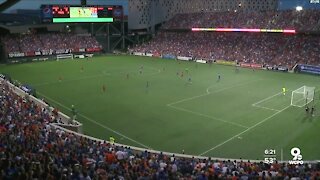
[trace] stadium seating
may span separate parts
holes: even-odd
[[[301,11],[290,10],[286,11],[267,11],[263,12],[257,11],[241,11],[233,12],[235,11],[223,12],[204,12],[198,13],[178,14],[166,23],[163,27],[163,29],[189,29],[195,27],[205,27],[212,28],[216,27],[233,28],[250,28],[273,29],[295,29],[299,31],[315,31],[320,30],[320,19],[319,21],[320,11],[318,10],[305,10]]]
[[[252,63],[257,63],[267,65],[281,65],[290,68],[297,63],[319,65],[320,43],[320,36],[295,35],[291,35],[263,33],[233,33],[211,32],[167,32],[163,31],[158,33],[156,37],[151,41],[147,43],[130,48],[130,51],[135,52],[144,52],[156,54],[170,54],[176,56],[186,56],[200,59],[202,58],[206,59],[234,61]]]
[[[89,35],[80,35],[69,33],[43,33],[39,34],[35,33],[29,33],[31,34],[9,35],[4,36],[0,39],[4,42],[6,53],[20,52],[24,52],[24,53],[40,51],[47,50],[57,51],[67,49],[77,50],[82,49],[92,48],[93,49],[97,48],[101,49],[102,47],[95,38]]]
[[[209,179],[283,179],[320,179],[320,165],[313,163],[307,163],[303,165],[290,165],[286,163],[280,163],[266,164],[257,162],[243,161],[215,160],[209,159],[201,160],[194,158],[181,158],[173,156],[169,157],[161,153],[150,153],[146,151],[134,151],[127,147],[116,146],[105,142],[98,142],[60,129],[56,129],[49,123],[56,122],[55,118],[51,116],[47,110],[39,107],[35,104],[27,99],[17,96],[8,86],[6,81],[0,80],[0,179],[84,179],[88,180],[93,179],[198,179],[202,180]]]
[[[320,43],[320,36],[294,35],[290,35],[266,33],[226,33],[176,32],[180,29],[190,29],[195,27],[208,28],[215,28],[219,27],[228,28],[250,28],[273,29],[294,29],[300,32],[320,31],[320,11],[309,9],[301,11],[290,10],[284,11],[243,11],[211,12],[204,12],[180,14],[176,15],[161,27],[162,31],[159,32],[152,41],[141,45],[129,48],[131,52],[153,53],[159,55],[185,56],[197,59],[205,59],[235,61],[250,63],[256,63],[271,66],[284,66],[291,68],[297,63],[319,65]]]

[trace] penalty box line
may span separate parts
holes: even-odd
[[[281,92],[277,93],[261,100],[252,104],[253,107],[255,107],[269,110],[279,112],[280,110],[275,109],[259,105],[257,104],[259,104],[273,98],[282,94],[284,92]]]
[[[170,107],[174,109],[190,113],[196,115],[204,117],[218,121],[228,124],[236,126],[247,129],[248,127],[241,124],[227,121],[220,118],[213,117],[205,114],[200,113],[193,111],[183,108],[171,105],[167,105]]]
[[[202,156],[213,150],[218,149],[216,148],[220,147],[229,142],[235,138],[253,129],[259,125],[265,122],[279,114],[291,107],[293,106],[290,105],[286,107],[281,110],[280,110],[277,112],[276,112],[270,116],[266,118],[252,126],[245,130],[233,136],[225,141],[221,143],[198,155],[198,156]],[[314,92],[316,92],[320,91],[320,89],[316,91]]]
[[[277,93],[273,95],[263,99],[257,102],[252,104],[252,106],[254,106],[268,100],[272,98],[281,94],[282,94],[282,92],[278,92],[280,93]]]
[[[114,133],[124,138],[141,146],[148,149],[152,149],[152,148],[127,136],[117,131],[112,129],[109,127],[94,120],[80,113],[78,113],[80,116],[97,125]],[[72,110],[68,107],[51,98],[48,98],[50,97],[43,95],[45,94],[39,93],[38,91],[36,92],[47,99],[51,100],[53,102],[70,111]]]
[[[238,87],[252,83],[257,81],[259,80],[255,80],[253,81],[249,81],[242,83],[229,87],[224,88],[216,90],[217,91],[209,92],[208,89],[213,86],[210,86],[208,87],[205,94],[203,94],[187,98],[174,102],[167,104],[168,107],[178,110],[194,114],[195,115],[201,116],[204,117],[211,119],[229,124],[243,128],[249,129],[247,128],[250,128],[241,124],[227,121],[220,118],[218,118],[210,116],[200,113],[196,112],[183,108],[175,106],[173,105],[177,104],[195,99],[212,94],[218,93],[219,92],[237,87]]]
[[[253,129],[263,123],[274,117],[287,109],[291,107],[291,105],[290,105],[286,107],[281,110],[280,110],[277,112],[276,112],[270,116],[257,123],[245,130],[233,136],[225,141],[224,141],[217,145],[209,149],[198,155],[198,156],[202,156],[208,153],[209,152],[214,150],[220,147],[234,139],[239,136]]]
[[[223,88],[210,92],[209,89],[213,86],[209,86],[206,90],[206,93],[199,95],[183,99],[173,102],[167,104],[167,106],[171,106],[175,104],[178,104],[183,102],[188,101],[199,98],[205,96],[212,94],[213,94],[224,91],[225,90],[231,89],[237,87],[238,87],[252,83],[256,82],[257,81],[261,81],[259,80],[255,80],[253,81],[249,81],[232,86]]]

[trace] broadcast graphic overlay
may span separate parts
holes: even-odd
[[[271,164],[275,162],[276,160],[277,162],[277,156],[276,151],[277,150],[273,149],[269,148],[271,149],[265,149],[264,152],[264,163]]]
[[[293,159],[289,161],[289,164],[300,164],[302,165],[304,163],[302,159],[303,159],[300,148],[295,147],[293,148],[292,148],[290,152],[293,157]]]

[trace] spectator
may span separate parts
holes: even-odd
[[[319,65],[320,43],[320,37],[316,36],[300,35],[290,35],[266,33],[244,33],[202,32],[162,32],[164,31],[158,33],[154,39],[147,43],[133,47],[130,51],[142,52],[166,55],[164,54],[169,54],[177,56],[184,56],[203,59],[224,60],[251,63],[256,63],[273,66],[272,65],[292,67],[297,63]]]
[[[45,33],[41,34],[31,33],[30,34],[12,35],[8,35],[1,38],[5,45],[5,49],[7,54],[9,53],[20,52],[28,53],[38,51],[50,51],[55,52],[61,50],[63,51],[67,49],[71,49],[73,51],[79,51],[79,49],[93,48],[102,48],[95,38],[87,34],[83,35],[79,35],[70,33]]]
[[[233,11],[221,12],[203,12],[193,13],[177,14],[163,26],[163,29],[190,29],[194,27],[213,28],[217,27],[232,28],[251,28],[274,29],[295,29],[299,31],[314,31],[319,30],[320,20],[319,22],[320,11],[315,9],[307,9],[302,11],[289,10],[283,11]]]

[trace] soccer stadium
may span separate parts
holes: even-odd
[[[198,180],[217,179],[267,179],[320,180],[320,0],[315,0],[52,0],[0,0],[0,179],[8,180],[15,179],[68,179],[72,180],[137,179],[141,180],[156,179]]]

